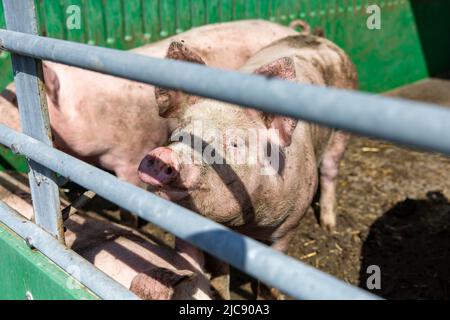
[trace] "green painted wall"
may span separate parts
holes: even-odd
[[[177,32],[182,32],[192,27],[210,23],[240,19],[262,18],[285,24],[298,18],[305,19],[313,26],[325,29],[326,36],[346,49],[357,65],[361,80],[361,88],[368,91],[381,92],[428,76],[427,62],[420,41],[430,42],[429,37],[439,38],[443,32],[434,32],[430,26],[440,17],[439,31],[450,25],[446,22],[445,9],[450,9],[448,0],[380,0],[376,1],[358,0],[163,0],[36,0],[39,9],[40,31],[42,35],[121,49],[128,49],[161,39]],[[366,10],[368,3],[378,3],[382,11],[382,30],[367,30],[366,23],[368,16]],[[67,30],[66,23],[67,16],[66,11],[69,5],[79,5],[82,9],[82,26],[80,30]],[[2,53],[0,69],[0,88],[11,80],[11,72],[7,53]],[[450,51],[448,44],[445,50],[436,50],[441,53],[430,57],[435,59],[430,62],[433,70],[449,66],[441,63]],[[428,21],[425,31],[416,29],[416,15],[422,23]],[[0,7],[0,26],[4,26],[3,11]]]
[[[87,300],[98,299],[94,294],[71,278],[70,276],[40,253],[29,248],[24,241],[0,223],[0,300],[22,300],[26,299],[26,293],[30,292],[35,300],[78,300],[83,299]]]
[[[158,40],[193,27],[216,22],[244,19],[262,18],[285,24],[299,18],[306,20],[314,27],[319,27],[325,30],[326,36],[344,48],[352,58],[356,65],[360,76],[361,89],[373,92],[381,92],[428,77],[430,68],[432,74],[447,71],[440,69],[449,68],[450,44],[440,50],[439,33],[434,32],[432,25],[438,19],[440,31],[449,26],[445,12],[450,12],[450,1],[442,0],[388,0],[369,1],[380,5],[382,12],[382,30],[368,30],[366,26],[368,0],[114,0],[35,0],[39,9],[40,35],[120,49],[128,49]],[[13,80],[9,54],[3,51],[0,55],[0,90]],[[81,30],[67,30],[67,8],[72,5],[78,5],[81,9]],[[10,155],[6,157],[0,156],[0,170],[15,169],[26,173],[27,167],[24,161]],[[0,1],[0,28],[5,26],[2,6]],[[416,15],[421,22],[420,26],[428,24],[418,31],[415,21]],[[424,54],[421,43],[426,43]],[[0,148],[0,153],[5,154],[5,149]]]

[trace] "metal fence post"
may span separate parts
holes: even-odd
[[[52,139],[43,77],[42,60],[30,58],[12,53],[12,60],[22,127],[23,132],[52,147]],[[29,179],[33,202],[36,223],[57,238],[60,242],[64,242],[64,234],[62,226],[62,219],[60,208],[59,193],[55,173],[33,161],[29,160]],[[33,0],[3,0],[7,29],[36,35],[38,33],[35,4]]]

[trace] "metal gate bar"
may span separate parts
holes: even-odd
[[[221,70],[193,64],[165,59],[159,59],[126,52],[13,32],[0,29],[0,47],[14,52],[32,57],[45,59],[155,85],[182,90],[194,94],[253,108],[271,113],[284,115],[337,128],[364,135],[379,138],[414,147],[450,154],[450,109],[430,104],[372,95],[364,93],[295,83],[253,75]]]
[[[255,277],[295,298],[304,299],[377,299],[377,297],[361,289],[349,285],[325,273],[270,248],[250,238],[238,234],[223,226],[184,208],[128,183],[119,180],[114,176],[64,153],[48,146],[32,138],[17,132],[0,124],[0,143],[32,159],[107,199],[170,232],[209,253],[229,263],[242,271]]]
[[[52,137],[49,120],[45,90],[43,80],[42,61],[40,60],[12,53],[12,61],[20,114],[21,125],[23,132],[43,142],[52,147]],[[33,202],[36,223],[64,243],[64,234],[60,209],[59,192],[55,174],[48,169],[32,161],[28,161],[30,171],[28,175]],[[7,28],[14,30],[37,35],[37,24],[34,0],[3,0]]]
[[[49,234],[39,227],[16,212],[0,200],[0,221],[20,236],[28,241],[29,245],[37,249],[56,264],[66,271],[72,270],[71,276],[83,284],[102,299],[115,300],[135,300],[139,298],[107,275],[102,272],[86,260],[57,241]],[[73,272],[75,266],[80,272]]]

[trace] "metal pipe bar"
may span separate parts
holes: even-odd
[[[155,195],[128,183],[119,180],[114,176],[44,144],[32,138],[17,132],[0,124],[0,142],[11,149],[32,159],[90,190],[149,221],[230,264],[293,297],[301,299],[376,299],[377,297],[363,290],[349,285],[325,273],[263,245],[254,240],[236,233],[223,226],[182,207],[160,198]]]
[[[77,267],[81,272],[73,272],[72,277],[87,287],[102,299],[111,300],[135,300],[139,299],[138,297],[104,273],[98,269],[89,262],[74,252],[69,250],[41,228],[25,218],[11,208],[2,201],[0,201],[0,222],[7,226],[21,237],[29,242],[29,244],[36,248],[56,264],[66,271]]]
[[[164,87],[178,89],[194,94],[253,108],[271,113],[280,114],[346,130],[351,132],[383,139],[419,148],[450,154],[450,110],[435,105],[342,90],[309,85],[302,85],[290,82],[253,75],[221,70],[184,62],[153,58],[122,51],[97,47],[3,30],[0,30],[0,47],[21,54],[36,58],[40,58]]]
[[[17,93],[21,124],[23,132],[51,146],[52,139],[44,85],[43,80],[42,61],[38,59],[12,54],[12,62]],[[28,161],[30,169],[29,178],[36,223],[63,243],[64,241],[63,223],[60,210],[59,193],[55,174],[48,169],[32,161]],[[8,29],[19,31],[32,34],[37,34],[37,23],[34,0],[3,0],[6,22]]]

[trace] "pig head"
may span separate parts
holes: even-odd
[[[280,250],[285,250],[289,239],[301,218],[309,208],[318,185],[320,167],[322,187],[321,204],[321,222],[326,228],[333,229],[335,225],[335,199],[334,192],[338,163],[345,149],[348,134],[282,116],[267,114],[233,105],[201,98],[185,97],[186,103],[169,106],[165,111],[165,116],[176,116],[179,124],[168,146],[155,149],[144,158],[139,168],[140,179],[149,185],[149,189],[162,197],[176,202],[203,215],[271,245]],[[302,83],[353,89],[357,88],[357,78],[354,66],[342,50],[328,40],[310,35],[298,35],[279,40],[260,51],[248,61],[240,71]],[[157,101],[163,101],[166,107],[175,96],[167,90],[156,90]]]

